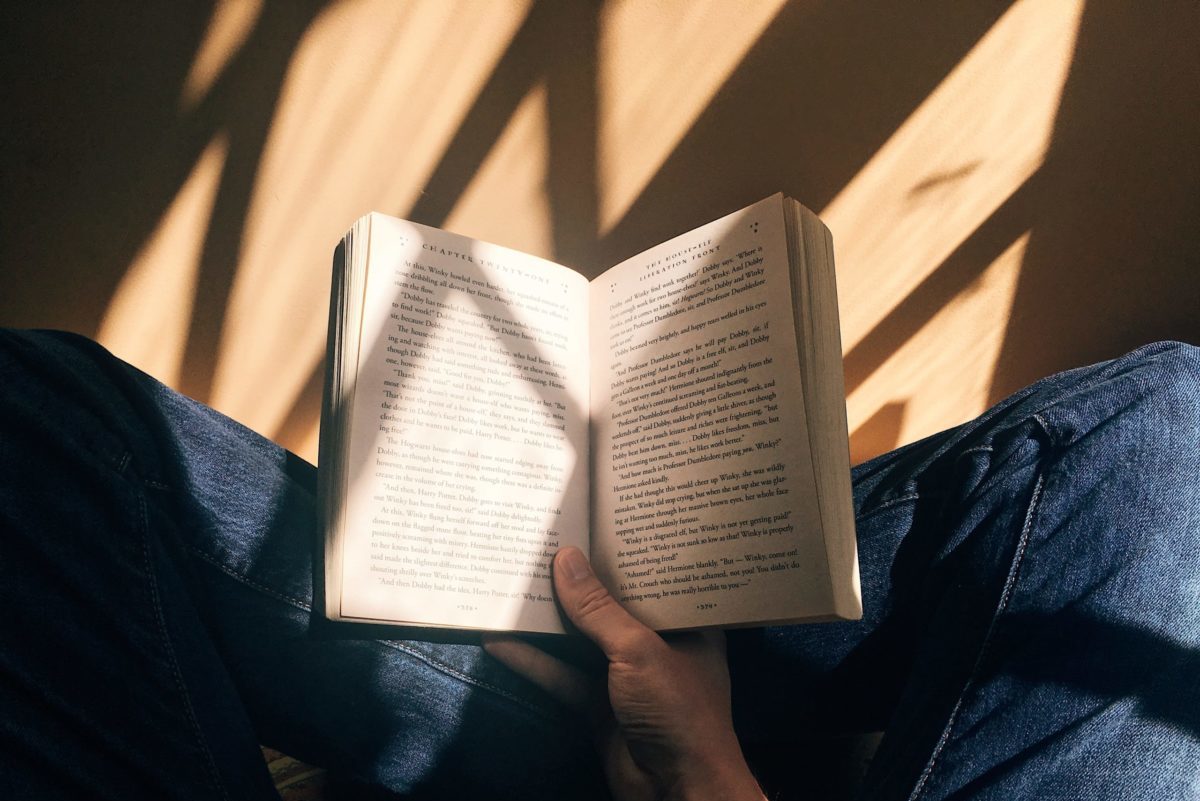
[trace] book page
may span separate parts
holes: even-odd
[[[340,616],[451,627],[562,632],[550,581],[550,559],[562,544],[587,548],[587,282],[569,269],[517,252],[382,215],[372,215],[369,262],[362,319],[362,350],[352,418]]]
[[[830,584],[821,531],[800,377],[781,196],[775,196],[632,258],[592,282],[593,556],[598,571],[624,606],[658,630],[790,619],[831,613]]]

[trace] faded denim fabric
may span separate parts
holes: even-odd
[[[585,728],[471,645],[333,638],[311,616],[315,469],[225,417],[174,393],[81,338],[54,333],[0,332],[0,795],[7,798],[275,798],[257,742],[420,798],[581,798],[604,793]],[[1008,399],[976,421],[883,456],[853,471],[866,616],[857,623],[741,630],[729,634],[737,726],[747,749],[803,747],[815,736],[887,728],[862,796],[885,799],[1192,799],[1200,795],[1200,357],[1193,347],[1160,343],[1103,364],[1050,377]]]

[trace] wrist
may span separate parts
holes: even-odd
[[[681,776],[664,798],[669,801],[762,801],[765,797],[739,750],[734,758],[730,757],[720,761],[708,761]]]

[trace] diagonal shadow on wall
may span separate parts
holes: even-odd
[[[122,277],[158,224],[206,146],[221,132],[227,134],[228,152],[212,213],[206,227],[184,362],[183,390],[203,400],[209,395],[217,349],[257,169],[285,72],[300,37],[323,6],[324,0],[265,5],[246,41],[196,107],[181,111],[180,91],[214,12],[213,3],[129,8],[87,6],[65,10],[40,6],[6,8],[0,68],[10,88],[7,110],[15,126],[0,152],[2,225],[0,260],[8,271],[24,266],[20,280],[5,281],[4,324],[50,326],[94,334]]]
[[[818,208],[828,202],[858,171],[1008,8],[1009,1],[965,4],[945,0],[918,5],[899,2],[875,3],[869,9],[843,4],[790,3],[784,6],[618,223],[602,236],[598,234],[596,156],[598,6],[581,2],[536,4],[484,85],[443,154],[418,202],[403,216],[434,227],[443,224],[524,97],[541,79],[547,80],[550,145],[548,175],[555,257],[593,277],[609,266],[675,234],[780,190]],[[319,414],[322,373],[317,364],[276,438],[303,431]]]
[[[1044,163],[844,357],[847,392],[853,391],[944,307],[970,286],[1023,232],[1032,231],[989,393],[992,403],[1047,374],[1114,356],[1153,339],[1172,338],[1200,341],[1200,277],[1195,254],[1200,252],[1200,234],[1193,222],[1200,217],[1200,161],[1194,143],[1200,140],[1200,63],[1191,45],[1200,35],[1200,13],[1192,6],[1156,6],[1154,15],[1094,4],[1086,6],[1073,59]]]
[[[598,4],[588,0],[542,1],[532,7],[444,150],[421,195],[410,210],[396,210],[397,215],[436,228],[444,224],[526,95],[544,80],[547,94],[548,140],[547,189],[555,259],[569,265],[581,261],[596,237],[598,200],[596,169]],[[277,441],[301,439],[319,417],[324,375],[323,363],[318,361],[302,386],[291,409],[273,435]]]
[[[1165,338],[1200,342],[1200,180],[1200,7],[1189,1],[1138,6],[1087,2],[1044,167],[1023,208],[1025,230],[1032,230],[990,390],[992,402],[1049,373],[1115,356],[1146,342]]]

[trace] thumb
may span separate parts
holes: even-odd
[[[558,550],[553,563],[553,579],[559,602],[570,620],[577,628],[600,647],[610,661],[629,661],[661,641],[657,634],[631,616],[612,596],[592,571],[588,560],[578,548],[568,546]]]

